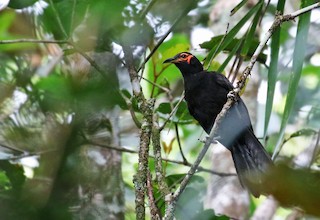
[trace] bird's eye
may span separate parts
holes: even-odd
[[[181,54],[180,58],[181,57],[182,58],[186,58],[187,57],[186,54]]]

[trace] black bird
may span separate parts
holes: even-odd
[[[249,189],[254,196],[258,197],[261,193],[264,175],[272,164],[272,161],[262,145],[258,140],[254,134],[247,108],[241,98],[239,97],[233,105],[228,111],[220,125],[217,134],[217,140],[231,151],[232,156],[241,185]],[[196,119],[205,131],[209,134],[216,118],[222,109],[227,100],[227,96],[229,91],[233,90],[233,86],[225,76],[216,72],[211,72],[204,70],[202,65],[198,59],[190,53],[186,52],[182,52],[173,57],[164,61],[164,63],[173,63],[178,67],[182,74],[184,79],[185,97],[190,114]]]

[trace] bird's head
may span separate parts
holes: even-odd
[[[186,76],[198,73],[202,71],[203,71],[203,67],[199,60],[193,55],[191,53],[187,52],[181,52],[173,57],[165,60],[163,63],[174,63],[179,69],[183,75],[184,76]]]

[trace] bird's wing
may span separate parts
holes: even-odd
[[[189,111],[193,117],[197,120],[207,133],[209,133],[217,115],[221,110],[223,106],[227,100],[227,95],[229,91],[233,88],[231,83],[221,74],[213,72],[202,71],[185,79],[186,93],[186,100],[188,104]]]
[[[230,91],[234,88],[231,82],[222,74],[215,72],[210,72],[208,73],[212,75],[211,80],[213,80],[221,87],[229,91]]]

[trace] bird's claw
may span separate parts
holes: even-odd
[[[213,144],[217,144],[218,142],[218,138],[219,140],[220,136],[216,136],[215,138],[214,136],[214,140],[213,138],[211,142]],[[209,138],[208,136],[207,138]]]
[[[218,141],[215,139],[214,139],[210,142],[213,144],[218,144]]]
[[[202,143],[206,143],[206,142],[209,138],[209,136],[205,137],[204,139],[200,139],[198,140]],[[217,141],[218,137],[217,137],[215,138],[211,141],[212,144],[216,144],[219,142]]]
[[[236,101],[238,96],[235,92],[236,91],[231,91],[227,94],[227,98],[229,99],[233,99],[231,100]]]
[[[201,143],[205,143],[206,142],[206,138],[200,138],[198,139]]]

